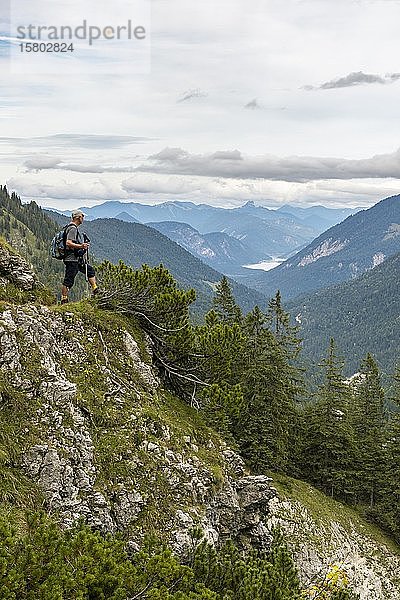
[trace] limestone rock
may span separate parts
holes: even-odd
[[[360,600],[400,600],[400,593],[398,583],[400,579],[400,558],[394,555],[384,543],[378,543],[366,533],[362,535],[351,520],[345,525],[334,520],[326,520],[320,521],[314,517],[306,507],[294,500],[283,500],[276,497],[270,500],[270,516],[267,521],[268,527],[278,526],[284,531],[292,549],[304,584],[314,581],[321,573],[325,575],[330,565],[337,565],[346,573],[351,587],[359,596]]]
[[[211,441],[200,456],[200,445],[194,433],[182,431],[182,444],[178,452],[176,445],[177,438],[169,423],[156,416],[150,418],[145,412],[147,403],[152,407],[159,402],[160,384],[149,365],[141,359],[138,344],[127,331],[122,332],[120,352],[108,346],[116,339],[108,340],[94,327],[86,325],[73,313],[57,313],[48,308],[27,305],[13,307],[0,313],[0,369],[11,377],[15,386],[26,391],[36,408],[32,425],[40,431],[40,439],[26,448],[21,457],[21,468],[41,489],[48,508],[56,512],[66,527],[81,517],[95,527],[111,532],[128,529],[133,532],[131,542],[138,544],[146,531],[133,526],[142,516],[149,515],[159,533],[164,534],[178,553],[184,555],[192,544],[191,529],[201,526],[207,539],[213,543],[231,537],[245,546],[254,542],[261,547],[268,547],[271,537],[265,525],[268,514],[268,501],[274,493],[267,477],[245,476],[244,461],[222,442]],[[97,393],[94,408],[88,406],[84,397],[97,385],[92,379],[100,377],[102,394]],[[88,375],[86,385],[77,384],[76,379],[86,368],[85,356],[89,363],[95,365]],[[203,456],[209,452],[213,462],[217,450],[221,452],[219,465],[210,466]],[[152,506],[158,506],[162,495],[166,498],[164,508],[154,510]],[[106,425],[110,418],[119,420],[118,428]],[[158,530],[156,522],[166,521],[165,530]],[[101,420],[95,425],[96,413],[101,408]],[[113,472],[106,480],[104,470]],[[104,465],[104,451],[109,457]]]
[[[29,265],[24,259],[17,255],[10,253],[8,249],[2,245],[0,245],[0,285],[5,285],[8,281],[20,288],[27,291],[34,289],[37,283],[37,278]]]
[[[279,499],[269,477],[249,474],[242,459],[210,430],[197,433],[194,419],[191,423],[187,407],[180,415],[177,401],[168,407],[168,398],[151,367],[141,356],[140,346],[128,331],[101,331],[102,323],[90,323],[73,312],[60,312],[44,307],[27,305],[5,307],[0,313],[0,375],[16,389],[30,412],[25,445],[21,450],[18,466],[27,477],[41,488],[46,508],[56,514],[65,527],[82,518],[93,527],[110,532],[121,530],[129,531],[130,547],[137,549],[146,533],[153,532],[164,538],[182,557],[193,544],[192,530],[200,527],[209,543],[216,544],[232,538],[243,548],[254,547],[267,550],[271,542],[271,529],[278,524],[287,532],[305,583],[333,561],[343,565],[362,600],[400,600],[398,588],[400,561],[384,546],[380,546],[354,527],[347,529],[334,520],[321,526],[301,504]],[[16,269],[21,286],[30,284],[26,268]],[[5,277],[1,264],[0,255],[0,277]]]

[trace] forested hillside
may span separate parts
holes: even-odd
[[[208,266],[162,234],[144,225],[111,219],[85,223],[83,228],[88,234],[92,241],[90,258],[96,262],[105,259],[117,262],[121,259],[130,265],[138,267],[144,264],[155,266],[161,263],[168,267],[183,287],[196,289],[197,299],[192,312],[197,315],[205,313],[210,308],[214,286],[221,280],[222,274]],[[49,249],[51,240],[60,227],[68,223],[68,219],[56,213],[41,210],[36,203],[22,204],[19,197],[14,193],[10,195],[5,187],[0,187],[0,234],[18,250],[33,266],[41,281],[57,294],[63,278],[64,268],[62,263],[51,258]],[[247,312],[253,305],[265,301],[262,294],[231,281],[241,307]],[[79,299],[87,295],[87,287],[82,277],[77,277],[71,292],[71,299]]]
[[[61,273],[62,269],[58,268],[50,258],[47,240],[51,240],[58,227],[54,221],[44,215],[36,203],[22,204],[14,191],[10,196],[5,186],[0,186],[0,234],[16,248],[20,254],[29,260],[34,266],[37,272],[42,274],[44,279],[52,286],[57,278],[56,273]]]
[[[300,326],[300,335],[303,340],[302,348],[303,356],[314,362],[319,362],[322,348],[327,346],[332,336],[336,339],[346,362],[345,370],[348,375],[356,372],[366,347],[372,353],[383,370],[388,373],[392,372],[399,358],[400,320],[400,254],[397,254],[353,281],[318,291],[288,303],[288,308]]]
[[[34,202],[23,204],[15,192],[9,193],[6,186],[0,186],[0,235],[14,247],[34,268],[41,282],[47,286],[54,294],[58,293],[64,274],[64,266],[62,261],[57,261],[51,258],[49,249],[51,240],[59,228],[58,224],[44,213],[40,207]],[[78,278],[74,287],[71,291],[71,299],[83,298],[87,287],[84,282]]]
[[[160,364],[181,396],[191,398],[197,389],[201,391],[198,401],[210,423],[226,436],[234,440],[242,454],[255,472],[264,473],[272,469],[309,481],[330,496],[351,504],[387,529],[400,542],[400,506],[397,500],[397,483],[400,476],[400,453],[397,442],[400,429],[400,415],[387,412],[387,403],[378,366],[366,347],[357,377],[347,382],[343,370],[343,363],[332,338],[321,363],[321,384],[315,394],[305,387],[299,360],[301,345],[297,329],[290,326],[290,316],[283,308],[279,292],[269,303],[267,310],[256,307],[244,316],[233,296],[226,277],[217,287],[213,309],[207,314],[203,325],[192,327],[187,322],[182,333],[165,338],[160,348]],[[117,283],[125,279],[134,282],[135,276],[121,267],[106,266],[106,283],[113,291],[109,299],[99,300],[104,307],[124,309],[130,301],[118,296]],[[399,373],[395,372],[391,376],[396,389],[390,398],[391,402],[400,405]]]
[[[132,594],[147,599],[237,600],[298,600],[323,594],[331,600],[348,600],[354,597],[346,570],[323,560],[323,575],[317,562],[312,580],[298,573],[286,543],[266,525],[268,517],[274,518],[268,504],[277,495],[261,461],[256,471],[250,474],[241,459],[206,422],[216,423],[229,441],[235,443],[228,426],[233,413],[237,423],[248,417],[252,399],[242,388],[252,350],[242,329],[241,343],[243,366],[235,359],[226,308],[237,320],[241,317],[224,279],[215,300],[215,308],[203,326],[190,325],[187,312],[194,294],[180,290],[169,273],[161,267],[135,270],[106,263],[100,268],[104,291],[98,299],[56,307],[44,304],[33,272],[7,245],[0,241],[0,337],[2,341],[0,357],[0,460],[1,554],[7,557],[0,572],[0,591],[6,600],[34,600],[109,598],[124,600]],[[258,349],[275,357],[261,381],[274,383],[274,394],[282,396],[287,383],[284,351],[272,329]],[[284,458],[271,441],[271,428],[258,455]],[[232,359],[241,370],[233,388],[229,389]],[[283,428],[289,430],[286,417],[291,398],[289,389],[281,420]],[[257,414],[245,431],[248,442],[253,439]],[[380,583],[379,561],[374,561],[374,581]],[[249,461],[256,458],[254,445],[248,449]],[[282,383],[272,374],[280,364]],[[202,361],[191,353],[203,349]],[[393,579],[388,572],[388,589],[392,589]],[[280,444],[289,431],[283,436],[276,432]],[[377,548],[378,540],[368,542]]]

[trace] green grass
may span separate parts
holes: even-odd
[[[333,499],[327,496],[307,483],[279,474],[270,474],[273,480],[273,484],[276,488],[281,498],[296,501],[306,508],[317,525],[324,526],[333,521],[339,523],[349,534],[354,530],[361,535],[368,537],[376,543],[386,546],[393,553],[400,556],[400,548],[390,537],[385,535],[377,526],[365,520],[357,510],[347,505]]]
[[[0,371],[0,399],[1,403],[0,420],[0,504],[3,510],[7,507],[34,508],[40,505],[42,497],[38,488],[20,469],[20,455],[31,446],[39,441],[39,433],[36,426],[32,424],[35,411],[38,407],[38,402],[30,399],[7,380],[6,375]]]

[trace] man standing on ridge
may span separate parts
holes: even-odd
[[[65,255],[64,259],[65,269],[65,275],[61,292],[61,304],[68,304],[68,296],[69,290],[73,287],[74,281],[78,271],[84,273],[91,286],[93,295],[98,294],[98,289],[96,281],[94,268],[87,262],[87,254],[89,246],[89,240],[86,240],[86,236],[80,233],[79,227],[83,222],[85,214],[79,210],[72,211],[72,218],[71,222],[65,229]]]

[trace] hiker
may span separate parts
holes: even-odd
[[[65,265],[65,275],[61,292],[61,304],[68,304],[68,296],[69,290],[73,287],[75,278],[79,271],[85,274],[94,295],[98,294],[98,289],[95,276],[95,272],[92,266],[88,262],[88,255],[89,241],[87,237],[79,232],[79,227],[83,222],[85,216],[83,212],[79,210],[72,211],[72,218],[71,222],[65,229],[65,255],[63,260]]]

